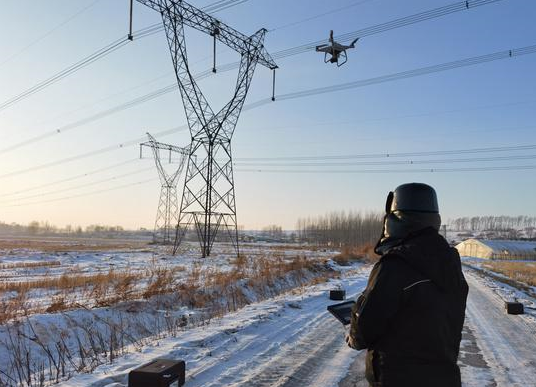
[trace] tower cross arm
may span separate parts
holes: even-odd
[[[145,146],[150,147],[154,149],[160,149],[178,153],[184,155],[189,155],[190,151],[190,147],[181,147],[169,144],[162,143],[155,140],[153,136],[148,133],[147,134],[151,140],[148,141],[140,144],[141,147]]]
[[[258,48],[259,42],[255,40],[255,36],[261,33],[266,33],[266,29],[262,29],[250,37],[238,31],[188,3],[182,0],[137,0],[138,2],[147,6],[163,14],[164,9],[186,25],[215,37],[219,41],[242,55],[252,53],[256,48],[257,63],[267,67],[272,70],[278,68],[278,66],[264,47]]]

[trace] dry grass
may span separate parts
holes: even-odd
[[[45,277],[41,279],[27,281],[9,282],[0,283],[0,291],[6,291],[27,292],[34,289],[44,289],[73,290],[90,286],[107,285],[122,281],[126,277],[130,277],[132,274],[128,272],[117,272],[112,269],[107,272],[90,275],[83,275],[77,272],[69,273],[64,273],[59,277]]]
[[[379,257],[374,251],[374,246],[371,244],[367,244],[359,247],[348,247],[344,248],[340,254],[336,255],[333,259],[336,263],[342,266],[346,266],[351,264],[353,262],[360,261],[368,263],[374,263],[378,261]]]
[[[50,240],[42,239],[37,240],[25,239],[12,240],[8,239],[2,239],[0,242],[0,250],[28,249],[30,250],[46,252],[58,252],[81,251],[108,251],[132,249],[139,249],[147,246],[147,243],[143,242],[125,242],[101,240],[102,239],[94,240],[73,240],[65,239],[61,240],[49,239]]]
[[[26,281],[0,283],[0,323],[22,315],[45,312],[53,313],[78,308],[83,304],[87,306],[107,307],[123,302],[150,298],[158,296],[177,295],[179,304],[210,310],[209,315],[221,315],[229,311],[233,311],[247,304],[246,288],[254,289],[260,297],[269,297],[283,289],[323,282],[335,275],[325,264],[325,259],[310,259],[304,256],[297,256],[291,259],[274,254],[270,256],[252,257],[241,256],[233,260],[231,270],[222,270],[199,263],[193,264],[186,274],[178,275],[187,269],[183,266],[167,267],[151,262],[146,270],[135,272],[125,270],[120,272],[112,269],[106,272],[88,275],[75,268],[57,277],[47,277]],[[27,307],[27,294],[34,289],[44,289],[56,291],[48,305]],[[15,296],[4,298],[2,293],[15,292]]]
[[[50,267],[54,267],[61,266],[61,262],[59,261],[44,261],[42,262],[24,262],[4,263],[0,263],[0,270],[4,270],[24,268],[29,268]]]
[[[497,273],[502,274],[516,281],[524,283],[531,286],[536,286],[536,262],[520,262],[498,261],[490,261],[483,264],[484,267]]]
[[[268,249],[278,251],[300,250],[309,251],[313,251],[313,252],[317,251],[322,248],[317,246],[301,245],[287,244],[283,244],[281,245],[267,245]],[[251,245],[254,246],[256,245]]]

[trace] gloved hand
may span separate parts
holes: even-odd
[[[355,344],[354,340],[350,334],[347,334],[345,339],[348,346],[353,349],[358,350],[356,343]]]

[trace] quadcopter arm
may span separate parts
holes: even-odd
[[[357,43],[357,42],[360,38],[358,37],[350,43],[350,48],[354,48],[355,47],[355,43]]]

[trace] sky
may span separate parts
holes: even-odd
[[[363,165],[368,159],[338,160],[346,165],[325,165],[336,161],[316,160],[320,165],[304,167],[281,157],[312,157],[458,150],[536,144],[534,114],[536,102],[536,53],[412,78],[267,104],[242,112],[233,140],[238,223],[251,230],[274,224],[293,229],[298,218],[319,215],[333,211],[383,211],[386,194],[398,185],[411,181],[428,183],[437,189],[443,219],[480,215],[536,215],[534,200],[536,185],[535,170],[459,171],[471,167],[536,166],[535,150],[472,154],[373,159],[380,162],[426,160],[427,164],[391,165]],[[179,90],[95,120],[86,119],[176,82],[164,31],[153,35],[134,41],[26,98],[0,111],[0,221],[26,224],[33,220],[59,225],[117,224],[130,229],[153,226],[160,189],[157,172],[148,152],[140,160],[138,144],[147,132],[156,133],[173,128],[179,129],[157,140],[186,147],[190,139]],[[323,62],[323,56],[313,50],[277,60],[277,95],[355,81],[536,44],[536,2],[530,0],[502,1],[361,38],[348,55],[348,62],[340,68]],[[128,33],[128,0],[67,0],[14,2],[3,0],[0,23],[0,105]],[[336,36],[456,2],[445,0],[269,0],[249,0],[213,15],[248,36],[263,27],[269,29],[264,45],[270,53],[328,38],[331,28]],[[212,38],[188,28],[186,35],[188,55],[194,74],[212,68]],[[215,111],[229,100],[237,71],[218,73],[198,83]],[[260,65],[254,76],[246,105],[271,96],[272,73]],[[161,22],[157,13],[135,1],[134,30]],[[219,43],[217,59],[219,66],[239,60],[238,55]],[[458,159],[504,157],[500,160],[463,162]],[[421,172],[413,169],[423,169],[456,169],[450,172]],[[212,1],[190,0],[194,6],[203,7]],[[263,163],[251,158],[267,158]]]

